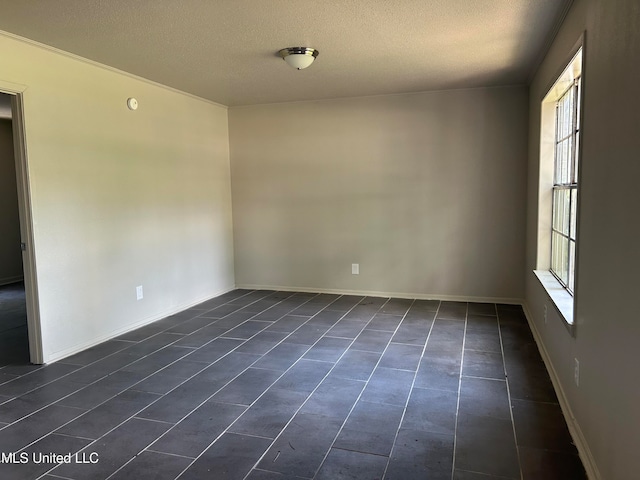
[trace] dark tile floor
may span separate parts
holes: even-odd
[[[324,479],[431,479],[464,480],[518,479],[586,479],[547,374],[520,306],[295,293],[236,290],[50,365],[8,365],[0,368],[0,453],[26,453],[28,463],[0,463],[0,479],[234,479],[259,480]],[[39,453],[75,454],[87,463],[34,462]]]
[[[27,327],[26,314],[26,305],[24,284],[22,282],[6,285],[0,285],[0,367],[6,365],[13,363],[24,363],[29,361],[29,351]],[[3,379],[0,373],[0,381]]]

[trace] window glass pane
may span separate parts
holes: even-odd
[[[567,93],[568,95],[568,112],[567,127],[567,135],[574,134],[575,122],[575,88],[572,87]]]
[[[574,291],[575,281],[575,242],[570,240],[569,245],[569,262],[568,279],[567,286],[571,293]]]
[[[551,271],[556,272],[560,269],[560,246],[557,239],[562,238],[554,232],[552,232],[552,250],[551,267]]]
[[[576,220],[577,214],[577,188],[573,188],[571,191],[571,200],[570,223],[570,236],[575,242],[576,238],[577,224],[577,218]]]
[[[573,146],[573,138],[569,137],[562,142],[562,147],[560,151],[559,166],[558,178],[556,184],[567,185],[572,184],[572,168]]]
[[[571,131],[571,116],[570,103],[568,97],[565,97],[563,102],[564,106],[563,120],[562,133],[562,139],[566,138],[570,135]]]
[[[554,184],[556,185],[561,184],[561,167],[562,147],[562,143],[557,143],[555,147],[555,154],[554,177]]]
[[[569,230],[570,226],[570,207],[569,203],[570,197],[570,189],[564,188],[555,188],[553,194],[553,229],[565,235],[569,236],[570,232]]]
[[[568,279],[569,247],[568,249],[569,240],[565,238],[561,238],[560,243],[560,260],[561,264],[559,268],[559,275],[562,281],[566,284],[568,284],[569,278]]]
[[[553,231],[552,236],[552,251],[554,249],[552,270],[566,286],[568,282],[568,263],[569,249],[568,245],[569,241],[568,239]]]
[[[552,237],[551,270],[572,294],[575,279],[575,257],[577,229],[577,182],[578,176],[579,142],[580,136],[578,131],[580,110],[580,84],[578,80],[577,83],[568,88],[558,100],[556,106],[554,177],[552,217]]]
[[[577,79],[577,86],[575,92],[576,90],[575,96],[576,94],[576,130],[579,130],[581,128],[580,124],[581,104],[580,100],[581,94],[581,83],[580,79]]]
[[[569,153],[567,164],[567,169],[566,176],[567,174],[566,184],[571,185],[573,182],[574,167],[575,151],[574,138],[572,134],[569,139],[569,149],[568,153]]]
[[[562,223],[561,220],[562,215],[561,214],[561,207],[562,209],[560,190],[554,188],[553,193],[553,201],[552,224],[552,229],[557,231],[561,230]]]
[[[574,164],[573,173],[572,183],[577,184],[578,182],[578,169],[579,161],[578,163],[579,145],[579,137],[580,133],[576,132],[575,138],[574,142],[575,142],[574,156],[573,161]]]

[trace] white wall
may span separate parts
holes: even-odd
[[[0,35],[0,86],[16,84],[24,87],[24,115],[31,193],[37,273],[45,361],[52,361],[137,325],[167,315],[234,287],[227,113],[225,108],[80,60]],[[134,112],[126,108],[126,99],[132,95],[138,99],[141,107]],[[136,302],[136,285],[144,286],[144,299]]]
[[[447,297],[523,299],[526,184],[527,88],[506,87],[229,108],[236,279],[238,285],[387,293],[395,295]],[[360,263],[360,276],[351,276],[351,263]]]
[[[602,478],[607,480],[636,478],[640,469],[640,457],[637,451],[640,441],[640,384],[637,373],[640,324],[636,298],[639,284],[640,254],[638,239],[640,228],[636,211],[640,201],[637,184],[640,174],[640,97],[637,92],[640,76],[640,6],[636,0],[599,1],[593,0],[576,0],[553,45],[535,77],[530,89],[529,185],[528,191],[526,302],[536,329],[548,354],[576,423],[589,464],[592,459]],[[581,166],[576,299],[577,304],[575,338],[554,314],[545,325],[543,319],[543,305],[550,302],[532,272],[536,265],[539,153],[540,103],[547,90],[569,60],[569,52],[584,30],[586,35],[583,83],[584,87],[584,116]],[[573,382],[574,357],[581,363],[579,388]]]
[[[0,285],[22,280],[22,259],[20,247],[20,230],[17,199],[15,166],[11,119],[0,118],[0,249]]]

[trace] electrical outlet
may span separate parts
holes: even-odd
[[[574,373],[574,379],[576,386],[579,386],[579,362],[577,358],[574,359],[575,364]]]
[[[359,275],[359,264],[354,263],[353,265],[352,263],[352,274],[355,275]]]
[[[547,306],[548,305],[544,304],[544,322],[546,325],[547,321]]]
[[[136,296],[138,301],[143,299],[143,288],[141,285],[136,287]]]

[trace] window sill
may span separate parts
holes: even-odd
[[[570,333],[573,334],[574,316],[574,297],[570,294],[564,288],[553,275],[550,271],[534,270],[534,273],[547,293],[560,316],[563,320]]]

